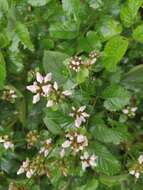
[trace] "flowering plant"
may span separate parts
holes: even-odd
[[[27,0],[0,0],[0,103],[1,112],[0,117],[0,190],[97,190],[141,190],[143,183],[143,129],[143,113],[142,109],[143,93],[143,52],[143,20],[143,0]]]

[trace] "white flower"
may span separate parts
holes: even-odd
[[[93,155],[95,154],[89,155],[88,152],[84,152],[84,154],[80,157],[82,166],[83,171],[84,170],[86,170],[86,168],[91,167],[96,167],[97,165],[97,156]]]
[[[52,107],[54,104],[53,100],[48,100],[46,107]]]
[[[83,150],[84,148],[88,146],[88,142],[87,137],[83,135],[76,132],[74,132],[66,134],[66,139],[67,139],[62,145],[62,149],[65,149],[70,148],[73,152],[74,154],[78,153],[78,152]]]
[[[143,155],[140,155],[138,159],[139,164],[143,164]]]
[[[14,148],[14,144],[10,141],[8,136],[6,135],[2,137],[0,137],[0,143],[3,143],[4,148],[7,150],[7,149],[11,149]]]
[[[19,175],[26,172],[29,166],[30,162],[28,158],[27,158],[25,162],[24,160],[21,166],[17,172],[17,175]]]
[[[69,68],[77,72],[79,72],[81,67],[83,63],[84,62],[80,59],[82,58],[80,57],[74,56],[76,57],[72,57],[69,64]]]
[[[33,96],[33,102],[32,100],[33,104],[35,104],[40,101],[40,94],[39,93]]]
[[[72,92],[68,90],[66,90],[61,93],[65,96],[69,96],[72,95]]]
[[[129,112],[129,110],[128,109],[124,109],[122,110],[124,114],[128,114]]]
[[[49,139],[48,139],[44,142],[44,146],[42,147],[41,148],[39,152],[40,154],[44,154],[44,157],[48,156],[49,152],[51,148],[52,140],[50,137]]]
[[[57,91],[58,90],[58,86],[57,82],[54,82],[53,88]]]
[[[139,171],[134,170],[130,170],[129,172],[132,176],[133,175],[138,179],[140,175]]]
[[[33,176],[34,172],[31,168],[30,171],[29,169],[26,173],[26,177],[28,178],[31,178]]]
[[[19,175],[25,172],[24,168],[22,167],[21,166],[17,172],[17,175]]]
[[[86,138],[86,137],[80,134],[80,135],[77,136],[77,142],[80,143],[84,142]]]
[[[70,147],[71,143],[71,141],[67,140],[62,144],[63,149],[64,148],[66,148]]]
[[[65,149],[64,148],[60,151],[60,155],[62,159],[63,158],[65,154]]]
[[[73,112],[69,114],[70,116],[75,118],[75,125],[78,129],[81,125],[81,124],[86,122],[86,117],[87,119],[90,115],[85,112],[86,106],[82,106],[77,110],[76,111],[75,107],[72,107]]]
[[[132,112],[136,112],[137,111],[137,107],[132,107],[131,110]]]
[[[36,81],[33,82],[33,84],[26,87],[27,89],[28,90],[32,92],[32,93],[36,95],[33,96],[33,104],[35,104],[40,101],[40,97],[43,96],[43,97],[48,96],[52,89],[52,86],[50,82],[51,82],[52,78],[52,74],[50,73],[48,73],[45,77],[43,76],[38,72],[36,74]]]
[[[14,145],[11,141],[5,141],[4,144],[4,148],[7,149],[11,149],[15,146]]]
[[[122,110],[122,112],[130,117],[134,117],[135,115],[136,110],[137,112],[137,107],[131,107],[127,106],[126,108]]]

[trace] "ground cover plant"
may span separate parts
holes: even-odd
[[[143,0],[20,0],[0,0],[0,124],[0,190],[124,190],[142,190],[143,180],[143,68]]]

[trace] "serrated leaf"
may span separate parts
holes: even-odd
[[[31,4],[31,5],[36,7],[37,6],[38,7],[46,5],[47,3],[51,1],[52,0],[28,0],[28,3]]]
[[[125,181],[126,179],[127,181],[128,175],[129,174],[121,174],[123,175],[111,176],[101,176],[100,178],[100,182],[104,184],[105,185],[109,186],[110,187],[121,183]]]
[[[105,16],[107,17],[103,18],[101,22],[97,28],[97,30],[101,36],[102,38],[102,40],[107,40],[116,35],[118,35],[122,32],[122,28],[121,24],[117,21],[110,17]]]
[[[95,143],[95,147],[94,150],[97,156],[98,156],[98,160],[97,167],[98,168],[100,172],[102,172],[107,175],[113,175],[119,172],[121,168],[119,161],[114,157],[116,156],[113,156],[111,152],[103,145],[99,143]]]
[[[128,40],[121,36],[117,36],[115,37],[114,37],[108,41],[104,49],[104,54],[103,63],[106,69],[107,70],[111,72],[115,72],[116,70],[117,65],[123,57],[127,50],[128,46]]]
[[[138,26],[137,26],[136,30],[135,28],[132,35],[135,40],[139,42],[142,42],[143,44],[143,24]]]
[[[104,105],[107,110],[113,111],[120,110],[124,108],[124,106],[128,104],[130,100],[130,95],[128,91],[124,88],[120,86],[116,85],[112,85],[112,86],[106,88],[103,92],[103,97],[105,100]]]
[[[78,34],[78,28],[76,24],[77,23],[75,23],[71,21],[65,21],[63,22],[56,22],[50,25],[49,30],[50,36],[57,39],[66,39],[68,40],[76,38]]]
[[[65,12],[69,15],[74,15],[75,17],[76,20],[78,15],[79,14],[80,8],[80,0],[67,0],[69,1],[65,0],[62,0],[62,5]]]
[[[136,18],[138,11],[141,6],[143,2],[143,0],[128,0],[122,7],[121,9],[120,16],[123,23],[125,27],[130,27],[134,22]]]
[[[106,126],[102,124],[103,125],[96,125],[91,128],[91,132],[92,132],[94,138],[102,142],[107,143],[112,143],[116,145],[119,144],[124,141],[127,140],[127,136],[124,132],[118,131],[116,128],[112,129],[114,128],[109,128]]]
[[[15,31],[17,35],[21,41],[26,47],[32,51],[34,50],[34,47],[31,41],[29,32],[25,24],[20,23],[22,22],[17,22],[15,27]]]
[[[0,89],[2,89],[4,85],[6,77],[6,67],[4,58],[2,53],[0,51]]]
[[[89,180],[86,184],[87,185],[83,185],[77,188],[76,190],[96,190],[98,186],[98,180],[94,179]]]
[[[68,59],[68,55],[67,54],[55,51],[46,51],[44,52],[43,63],[44,69],[46,73],[51,72],[53,73],[53,76],[55,79],[56,80],[60,83],[61,83],[66,80],[64,75],[63,74],[64,66],[63,62],[67,57]]]
[[[129,72],[124,75],[122,79],[122,83],[128,87],[132,88],[130,89],[142,88],[143,80],[143,64],[139,65],[138,65],[132,68]]]

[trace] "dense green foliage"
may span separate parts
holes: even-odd
[[[141,190],[143,185],[143,66],[143,0],[20,0],[0,0],[0,110],[0,190],[116,190]]]

